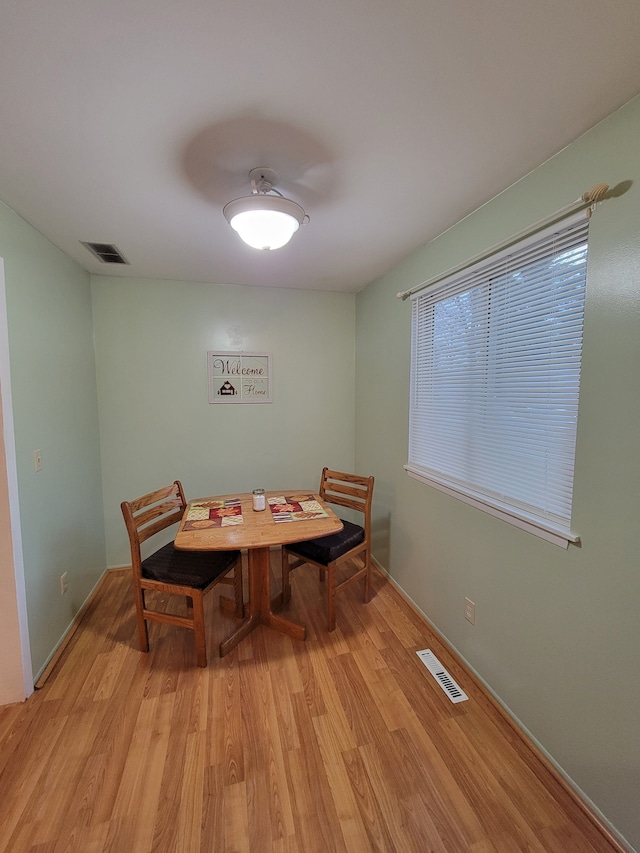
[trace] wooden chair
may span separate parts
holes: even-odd
[[[374,476],[367,477],[331,470],[325,467],[322,472],[319,494],[326,502],[355,510],[363,514],[363,526],[343,520],[343,531],[316,539],[282,546],[282,597],[284,603],[290,599],[290,589],[289,572],[299,566],[308,563],[318,567],[320,580],[327,579],[327,608],[328,630],[333,631],[335,627],[335,608],[336,594],[348,585],[364,577],[364,601],[369,602],[371,594],[371,510],[374,482]],[[354,559],[363,565],[340,583],[336,583],[336,569]],[[294,563],[289,562],[289,555],[294,556]]]
[[[181,483],[177,480],[170,485],[145,495],[135,500],[122,502],[121,507],[130,541],[134,593],[140,646],[143,652],[149,652],[147,621],[156,621],[186,628],[194,631],[197,665],[204,668],[207,664],[203,597],[218,583],[232,584],[236,593],[234,600],[221,597],[221,607],[233,611],[238,618],[244,615],[241,557],[240,550],[199,552],[176,550],[171,541],[143,560],[141,556],[141,543],[182,519],[187,503]],[[167,594],[186,596],[188,615],[179,615],[150,609],[144,600],[147,589]]]

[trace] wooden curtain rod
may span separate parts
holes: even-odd
[[[423,289],[433,285],[456,273],[461,272],[472,265],[488,258],[519,240],[529,236],[547,225],[567,217],[581,208],[589,208],[587,215],[588,217],[595,208],[596,204],[602,200],[609,189],[609,185],[602,183],[595,185],[576,200],[533,224],[461,263],[408,290],[396,294],[397,298],[403,301]]]

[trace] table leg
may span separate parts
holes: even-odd
[[[223,657],[231,651],[258,625],[260,620],[256,614],[246,617],[238,628],[224,640],[220,644],[219,649],[220,657]]]
[[[257,548],[249,551],[249,570],[251,574],[253,561],[253,571],[259,585],[259,616],[261,623],[288,635],[295,639],[302,640],[306,639],[306,630],[305,626],[273,613],[270,584],[270,548]]]
[[[270,552],[268,547],[250,549],[248,553],[249,581],[249,600],[247,606],[247,616],[241,625],[226,639],[220,645],[220,655],[224,656],[230,651],[259,624],[264,624],[273,629],[282,632],[295,639],[302,640],[306,639],[306,628],[302,625],[272,612],[272,604],[270,592]]]

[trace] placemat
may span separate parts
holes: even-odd
[[[182,530],[200,529],[242,524],[243,520],[241,502],[240,498],[230,498],[221,500],[197,502],[190,504],[184,525]]]
[[[287,495],[277,496],[269,498],[269,506],[272,513],[275,523],[308,520],[316,518],[328,517],[328,513],[323,508],[313,495],[305,494]]]

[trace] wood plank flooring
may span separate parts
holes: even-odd
[[[308,640],[300,643],[261,626],[224,659],[217,656],[217,643],[232,630],[236,620],[218,610],[217,594],[208,596],[208,668],[196,668],[193,635],[176,627],[150,624],[151,653],[138,652],[129,573],[110,572],[43,688],[22,704],[0,709],[0,852],[5,853],[200,853],[367,853],[371,851],[406,853],[607,853],[620,849],[582,811],[425,624],[381,574],[374,574],[374,598],[364,606],[359,585],[347,589],[338,600],[337,629],[328,635],[317,573],[305,566],[291,574],[292,598],[287,613],[307,625]],[[470,701],[453,705],[414,653],[430,647],[468,695]],[[280,554],[272,553],[274,575]]]

